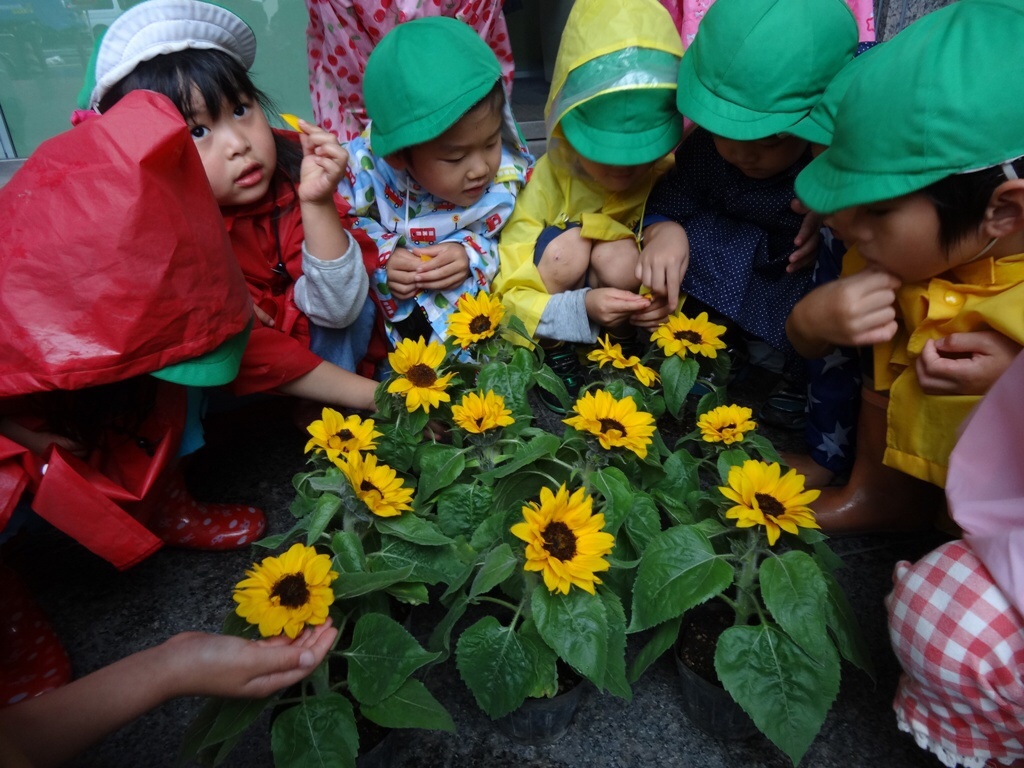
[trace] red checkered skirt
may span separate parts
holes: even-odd
[[[894,704],[900,729],[913,734],[919,746],[934,753],[944,765],[980,768],[990,761],[1008,764],[1024,756],[1024,622],[967,544],[958,540],[941,546],[913,565],[903,560],[895,566],[893,591],[887,598],[891,643],[903,670]]]

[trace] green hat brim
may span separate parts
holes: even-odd
[[[154,377],[169,382],[188,386],[209,387],[226,385],[235,379],[238,373],[243,353],[247,345],[252,325],[251,321],[244,330],[222,343],[212,351],[198,357],[165,367],[150,374]]]
[[[683,130],[683,119],[672,107],[672,98],[670,89],[625,90],[604,94],[571,110],[562,117],[560,125],[565,136],[575,151],[587,159],[598,163],[620,166],[639,165],[656,161],[673,150],[681,141]],[[638,102],[638,113],[648,125],[638,130],[626,130],[627,124],[622,117],[621,103],[625,98]]]
[[[807,116],[784,132],[805,140],[811,143],[828,146],[831,142],[832,138],[832,131],[819,123],[815,118],[815,110],[812,110]]]
[[[680,66],[676,99],[678,110],[695,123],[713,134],[737,141],[757,140],[781,133],[787,133],[809,113],[809,107],[798,112],[760,112],[723,99],[705,86],[698,76],[693,63],[696,56],[683,56]]]

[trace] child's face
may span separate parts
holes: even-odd
[[[442,135],[428,142],[410,148],[397,159],[396,165],[402,165],[424,189],[437,198],[461,207],[467,207],[479,201],[493,181],[500,165],[502,150],[501,134],[502,118],[501,111],[485,102],[465,115]]]
[[[801,157],[808,146],[808,142],[795,136],[780,134],[763,139],[747,141],[734,140],[714,135],[714,144],[721,157],[751,179],[768,179],[781,173],[791,166]]]
[[[850,207],[825,217],[825,223],[848,245],[855,245],[866,261],[895,275],[905,282],[915,282],[926,280],[971,260],[988,242],[980,233],[970,235],[946,250],[940,245],[940,225],[935,205],[922,194],[916,193],[875,203]]]
[[[654,162],[637,165],[618,166],[598,163],[579,155],[580,165],[587,174],[605,189],[611,192],[623,192],[633,187],[654,166]]]
[[[194,115],[188,124],[216,200],[221,207],[254,203],[261,199],[269,188],[277,163],[276,149],[272,131],[261,107],[246,97],[237,105],[222,101],[219,118],[213,120],[199,94],[194,92]]]

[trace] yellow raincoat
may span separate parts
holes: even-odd
[[[683,53],[681,40],[665,9],[655,0],[577,0],[563,33],[545,113],[549,151],[537,161],[531,178],[518,197],[514,211],[501,234],[499,245],[500,266],[492,290],[501,297],[508,311],[518,316],[533,335],[550,297],[534,263],[534,249],[540,233],[549,226],[563,227],[570,222],[581,224],[581,235],[589,239],[609,241],[635,237],[642,219],[644,204],[654,182],[673,165],[672,154],[660,159],[644,180],[624,193],[609,193],[590,178],[579,166],[578,156],[565,139],[559,124],[563,115],[598,94],[639,86],[626,83],[601,84],[584,94],[566,94],[563,87],[570,72],[587,62],[632,47],[653,49],[681,57]],[[662,83],[660,87],[675,87],[676,72],[671,72],[671,83]]]
[[[964,419],[981,398],[977,396],[926,395],[921,389],[914,364],[928,339],[936,340],[954,333],[994,330],[1024,346],[1024,253],[995,259],[985,259],[965,264],[927,281],[904,285],[896,292],[900,316],[900,329],[891,341],[874,347],[875,388],[889,391],[887,442],[884,464],[941,487],[945,487],[948,459]],[[844,259],[863,263],[852,248]]]

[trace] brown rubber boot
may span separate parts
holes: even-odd
[[[819,498],[810,505],[822,530],[829,534],[920,531],[929,529],[945,510],[945,495],[942,489],[882,464],[886,443],[888,397],[864,388],[858,424],[856,453],[850,479],[846,486],[824,488]]]

